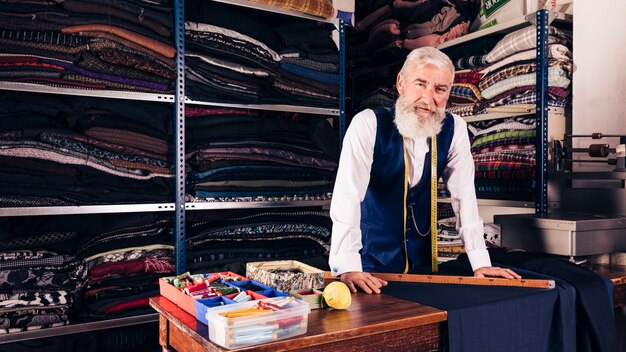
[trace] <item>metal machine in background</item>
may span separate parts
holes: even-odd
[[[548,180],[562,183],[559,209],[541,214],[495,215],[494,222],[501,225],[502,247],[567,256],[571,258],[576,257],[626,251],[626,136],[618,135],[604,135],[600,132],[589,135],[565,135],[563,141],[552,141],[551,170],[548,174]],[[613,149],[608,143],[592,144],[587,148],[573,148],[573,138],[591,138],[598,141],[606,137],[619,137],[619,142]],[[612,171],[572,171],[572,163],[592,163],[614,165]],[[585,153],[593,159],[580,159],[580,153]],[[604,183],[600,188],[596,183]],[[595,184],[591,187],[584,183]]]

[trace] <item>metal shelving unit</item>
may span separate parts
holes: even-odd
[[[21,332],[5,334],[0,335],[0,344],[23,341],[78,333],[94,331],[112,328],[135,325],[149,323],[158,322],[159,313],[154,313],[130,317],[113,319],[101,321],[93,322],[71,324],[64,326]]]
[[[178,55],[177,65],[179,82],[175,94],[162,94],[109,90],[95,90],[64,88],[37,84],[16,82],[0,82],[0,90],[19,91],[26,92],[117,99],[158,102],[174,104],[174,115],[178,121],[184,121],[184,57],[183,53],[184,29],[180,29],[180,35],[176,36]],[[184,152],[176,154],[177,170],[177,182],[182,182],[183,188],[182,200],[177,197],[175,203],[120,204],[98,205],[26,207],[10,207],[0,208],[0,217],[37,216],[87,214],[129,213],[146,212],[176,212],[177,217],[182,213],[184,225],[184,167]],[[0,335],[0,344],[87,332],[126,326],[158,322],[158,314],[154,313],[121,318],[117,318],[101,321],[71,324],[64,326],[21,332]],[[174,6],[176,28],[184,28],[183,9],[185,0],[176,0]],[[184,227],[175,227],[176,238],[184,234]],[[178,134],[176,143],[182,143],[183,139],[178,139],[185,134]],[[184,245],[178,247],[184,249]]]
[[[503,23],[492,26],[460,37],[446,42],[436,47],[439,49],[443,49],[454,46],[491,35],[498,33],[509,33],[528,26],[535,23],[536,19],[535,14],[530,14],[528,15],[522,16]],[[555,21],[557,23],[567,23],[572,21],[572,17],[571,15],[559,12],[551,12],[549,14],[550,22]],[[548,12],[545,10],[541,10],[543,11]]]
[[[65,215],[88,214],[134,213],[141,212],[166,212],[175,210],[175,203],[151,203],[147,204],[134,204],[112,205],[96,205],[74,206],[55,206],[33,207],[12,207],[0,208],[0,213],[3,216],[24,216],[47,215]]]
[[[210,202],[188,202],[184,205],[186,210],[210,210],[233,209],[243,209],[266,208],[291,207],[311,207],[315,206],[330,207],[330,199],[312,199],[310,200],[282,200],[260,201],[245,201],[235,202],[237,201],[225,202],[216,201]]]
[[[167,94],[145,93],[129,91],[101,90],[74,89],[70,88],[63,88],[43,85],[30,83],[12,82],[0,82],[0,90],[5,90],[29,92],[39,93],[94,97],[130,100],[147,101],[152,101],[168,103],[173,103],[175,99],[173,95]]]
[[[32,216],[150,212],[174,212],[175,250],[177,273],[186,272],[185,237],[185,211],[190,210],[215,210],[219,209],[301,207],[316,206],[329,207],[331,200],[312,197],[308,199],[289,199],[283,198],[266,201],[251,201],[247,202],[229,201],[186,202],[185,179],[185,117],[184,112],[186,104],[205,105],[326,115],[337,116],[341,137],[345,131],[345,39],[344,22],[339,19],[326,19],[301,13],[283,8],[258,4],[244,0],[211,0],[216,2],[250,8],[315,21],[335,24],[340,33],[340,103],[338,108],[322,108],[290,105],[232,104],[192,100],[185,97],[184,28],[184,0],[174,0],[174,43],[177,51],[176,66],[176,85],[174,94],[157,94],[126,91],[70,89],[27,83],[0,82],[0,90],[5,90],[52,94],[158,102],[173,104],[174,122],[175,176],[173,181],[175,185],[175,198],[173,203],[125,204],[74,206],[12,207],[0,208],[0,217]],[[96,322],[79,323],[45,329],[0,335],[0,344],[93,331],[118,327],[157,322],[158,314],[143,315]]]
[[[345,62],[345,24],[343,20],[337,19],[329,20],[278,7],[259,4],[244,0],[211,0],[215,2],[255,9],[257,10],[315,21],[335,24],[339,31],[339,71],[340,79],[339,86],[340,96],[338,109],[334,109],[280,104],[240,104],[192,100],[185,96],[184,103],[191,105],[201,105],[275,111],[294,112],[322,115],[336,116],[338,120],[340,141],[342,141],[347,127],[345,120],[345,75],[346,71]],[[184,202],[177,199],[177,204],[183,206],[186,211],[201,210],[242,209],[289,207],[330,206],[330,199],[317,199],[313,196],[309,199],[292,199],[288,197],[279,197],[275,199],[263,201],[251,200],[234,201],[226,200]],[[176,252],[177,272],[181,273],[186,271],[185,236],[184,231],[177,235],[177,248]],[[180,133],[184,142],[184,123],[183,129]],[[184,183],[179,187],[184,190]]]
[[[536,59],[537,69],[537,102],[535,108],[531,108],[524,112],[509,113],[501,112],[467,116],[463,118],[466,122],[472,122],[497,119],[502,119],[517,116],[536,115],[537,119],[536,135],[539,137],[536,144],[537,166],[538,171],[536,178],[537,185],[536,202],[526,202],[503,200],[479,199],[477,204],[487,206],[520,207],[527,207],[532,204],[535,208],[536,213],[542,213],[547,212],[548,206],[547,164],[548,158],[548,124],[549,116],[557,116],[561,117],[570,115],[567,109],[554,107],[548,107],[547,102],[548,81],[547,76],[548,67],[547,46],[548,38],[547,34],[548,24],[554,23],[559,26],[565,26],[571,23],[573,17],[568,14],[557,12],[549,12],[545,10],[540,10],[535,13],[524,16],[481,30],[463,36],[446,42],[437,47],[441,49],[445,49],[481,38],[499,33],[509,33],[534,24],[537,29],[537,55]]]
[[[263,110],[306,113],[311,114],[327,115],[340,116],[340,110],[336,109],[312,107],[277,104],[244,104],[224,103],[205,101],[192,100],[188,98],[185,98],[186,104],[193,105],[202,105],[228,107],[246,109]]]

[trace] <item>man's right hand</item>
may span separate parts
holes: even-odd
[[[377,278],[366,272],[348,272],[342,274],[340,278],[342,282],[346,284],[353,293],[357,292],[357,286],[366,293],[369,294],[374,293],[378,294],[381,292],[380,288],[388,285],[387,281]]]

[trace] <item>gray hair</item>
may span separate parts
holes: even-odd
[[[451,71],[452,79],[454,78],[455,67],[449,57],[438,49],[431,47],[421,47],[411,51],[407,57],[400,72],[404,77],[404,75],[410,66],[415,66],[419,69],[430,64],[440,68],[447,68]]]

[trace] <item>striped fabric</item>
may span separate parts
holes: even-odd
[[[497,161],[517,161],[522,162],[528,164],[535,164],[536,156],[536,152],[535,148],[530,148],[526,149],[506,150],[496,152],[491,152],[479,154],[474,154],[473,158],[477,166],[479,162]]]
[[[454,62],[455,69],[465,69],[478,67],[487,66],[489,62],[484,58],[487,56],[483,55],[479,55],[481,56],[476,56],[464,57],[459,59]]]
[[[536,129],[524,129],[522,130],[507,130],[490,133],[475,139],[472,143],[472,147],[478,147],[484,144],[501,140],[505,140],[511,138],[521,138],[536,137]]]

